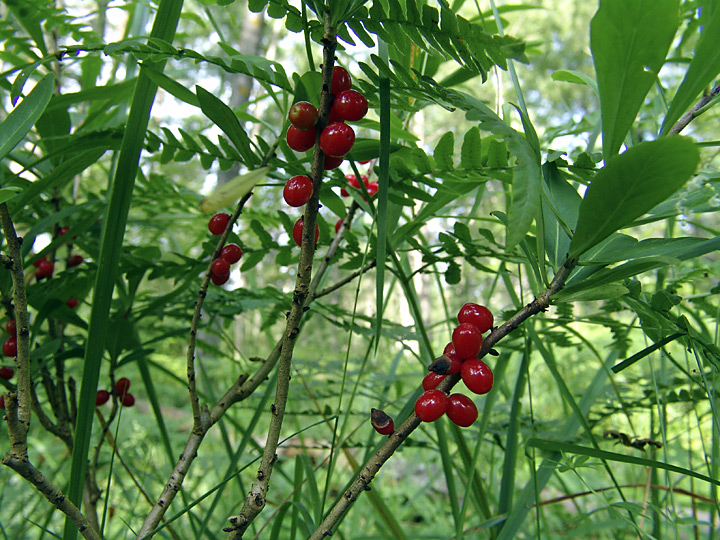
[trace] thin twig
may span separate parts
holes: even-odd
[[[389,437],[385,444],[369,459],[360,471],[351,485],[328,513],[319,527],[314,531],[309,540],[320,540],[332,534],[332,529],[340,520],[349,507],[363,491],[369,489],[369,485],[379,470],[401,444],[422,422],[413,412]],[[531,302],[524,307],[500,327],[496,327],[484,341],[478,357],[481,358],[487,354],[495,344],[515,329],[528,318],[547,309],[551,302],[551,296],[561,290],[570,273],[577,263],[577,259],[570,261],[566,259],[545,291]],[[446,377],[437,388],[445,393],[449,392],[460,379],[459,373]]]
[[[705,111],[704,107],[707,105],[720,94],[720,85],[717,85],[709,92],[701,97],[699,101],[693,106],[691,110],[681,117],[672,127],[667,134],[672,135],[680,133],[689,123],[699,116]]]
[[[373,268],[377,265],[377,261],[373,260],[344,278],[329,286],[311,295],[311,301],[327,295],[342,287]]]

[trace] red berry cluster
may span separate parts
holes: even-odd
[[[288,144],[294,151],[305,152],[314,147],[316,139],[325,156],[324,169],[329,170],[338,167],[355,142],[355,132],[346,122],[358,121],[364,117],[368,109],[367,99],[359,92],[351,89],[352,81],[350,74],[344,67],[334,66],[330,91],[333,95],[333,101],[329,115],[328,124],[318,135],[317,131],[318,111],[310,102],[302,101],[294,104],[287,115],[291,124],[287,131],[286,138]]]
[[[2,349],[4,356],[13,357],[17,356],[17,328],[15,319],[10,319],[6,324],[6,330],[10,335],[3,344]]]
[[[368,176],[361,174],[361,179],[364,185],[365,189],[372,198],[377,194],[378,190],[378,183],[374,181],[370,182]],[[356,175],[352,174],[347,174],[345,177],[349,185],[354,188],[362,191],[361,187]],[[340,192],[342,197],[349,197],[350,195],[347,189],[343,187]]]
[[[119,398],[122,405],[126,407],[132,407],[135,402],[135,396],[128,391],[131,385],[130,379],[124,377],[117,380],[114,387],[115,391]],[[111,394],[106,390],[102,389],[97,391],[96,398],[96,406],[100,406],[108,402]]]
[[[34,271],[34,275],[38,281],[47,278],[51,277],[54,271],[54,263],[50,260],[45,257],[41,257],[32,264],[37,269]]]
[[[449,396],[436,388],[446,376],[460,372],[463,381],[468,389],[477,394],[484,394],[490,391],[493,385],[493,372],[482,360],[475,358],[480,351],[482,344],[482,334],[493,327],[493,315],[486,307],[471,303],[464,304],[458,314],[458,325],[452,333],[452,341],[445,347],[443,355],[430,365],[431,371],[423,380],[422,385],[425,392],[416,400],[415,413],[423,422],[433,422],[446,413],[452,422],[462,427],[469,427],[478,418],[478,411],[473,401],[463,394],[453,394]]]
[[[231,265],[239,261],[243,254],[242,250],[237,244],[229,243],[223,247],[218,258],[213,261],[211,267],[211,281],[216,285],[222,285],[228,281],[230,273]],[[226,213],[218,213],[211,218],[208,225],[210,232],[215,235],[221,235],[226,231],[230,216]]]

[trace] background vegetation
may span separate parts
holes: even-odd
[[[717,76],[720,71],[720,8],[714,0],[606,0],[595,2],[448,0],[171,0],[147,1],[0,1],[2,120],[0,127],[0,215],[4,232],[0,278],[4,320],[18,319],[18,357],[0,360],[17,373],[2,381],[7,429],[0,430],[0,535],[6,539],[76,538],[79,523],[86,538],[319,538],[326,532],[347,539],[552,538],[716,538],[720,474],[718,248]],[[322,74],[334,62],[347,68],[370,103],[370,115],[356,125],[357,142],[341,168],[324,173],[319,195],[304,209],[306,222],[320,224],[319,246],[293,244],[290,231],[301,210],[285,206],[280,193],[288,177],[311,172],[320,183],[320,155],[294,153],[285,142],[288,108],[300,98],[321,105]],[[492,392],[475,398],[481,418],[464,430],[445,420],[422,425],[412,412],[427,366],[449,342],[458,308],[470,300],[490,307],[497,326],[482,349],[496,376]],[[271,170],[246,198],[223,207],[238,220],[221,240],[209,234],[200,203],[215,185],[265,165]],[[245,253],[226,286],[208,286],[208,266],[224,241],[239,243]],[[136,407],[95,406],[96,389],[111,389],[120,376],[131,379]],[[338,196],[348,173],[366,173],[381,184],[377,200]],[[393,415],[398,432],[387,439],[375,433],[368,418],[373,406]],[[33,263],[44,256],[56,262],[51,279],[35,280]],[[85,258],[79,267],[66,264],[73,253]],[[339,217],[350,227],[334,234]]]

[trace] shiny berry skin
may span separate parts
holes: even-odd
[[[230,264],[227,260],[222,258],[218,258],[213,261],[211,265],[211,270],[213,275],[221,276],[225,276],[229,275],[230,271]]]
[[[228,263],[233,264],[239,261],[243,253],[241,248],[237,244],[231,243],[223,247],[220,254],[220,258],[225,259]]]
[[[311,149],[315,145],[316,135],[316,130],[298,130],[295,126],[291,125],[288,129],[286,136],[287,143],[290,148],[298,152],[304,152]]]
[[[344,176],[348,181],[349,185],[357,189],[360,189],[360,185],[356,175],[352,174],[348,174]],[[341,188],[341,197],[349,197],[350,195],[346,188]],[[365,175],[361,175],[361,179],[366,187],[369,183],[369,178]]]
[[[110,397],[110,393],[108,391],[104,390],[98,390],[96,396],[96,406],[100,406],[104,404],[108,401]]]
[[[444,349],[444,354],[449,358],[451,362],[451,367],[447,374],[454,374],[460,371],[463,360],[457,353],[451,341]]]
[[[463,363],[461,371],[461,378],[468,389],[477,394],[486,394],[492,389],[494,377],[491,368],[481,360],[477,359],[470,359]]]
[[[444,380],[447,375],[434,373],[435,372],[429,372],[424,378],[422,382],[422,386],[425,391],[435,389],[442,380]]]
[[[465,360],[475,357],[479,352],[482,345],[482,335],[479,329],[472,324],[468,323],[460,323],[454,330],[452,336],[452,342],[456,352],[461,359]]]
[[[446,412],[448,417],[452,422],[461,427],[468,427],[476,421],[478,416],[478,409],[472,400],[463,394],[451,394],[448,399],[447,408]]]
[[[324,158],[324,164],[323,166],[324,170],[331,170],[336,168],[340,166],[340,164],[344,161],[344,157],[334,157],[326,155]]]
[[[230,215],[226,213],[217,213],[209,220],[208,227],[210,231],[213,235],[222,235],[225,231],[227,227],[229,221]]]
[[[2,347],[2,351],[4,355],[9,357],[13,357],[17,356],[17,338],[13,336],[8,338],[7,338]]]
[[[313,185],[312,181],[308,176],[302,175],[297,175],[289,179],[283,190],[283,197],[286,203],[292,207],[299,207],[304,205],[311,199],[313,192]]]
[[[130,379],[124,377],[117,380],[115,384],[115,391],[121,396],[127,393],[131,385]]]
[[[394,422],[392,418],[383,411],[373,408],[371,410],[371,423],[373,427],[379,434],[388,435],[394,431]]]
[[[319,140],[319,144],[322,151],[327,155],[334,157],[341,157],[348,153],[354,144],[355,136],[353,129],[348,125],[343,122],[335,122],[327,126],[320,135]]]
[[[122,405],[125,407],[132,407],[135,403],[135,399],[132,393],[127,393],[122,396],[121,401]]]
[[[335,225],[335,232],[338,233],[343,224],[344,219],[343,221],[342,217],[340,220],[339,218]]]
[[[17,331],[16,320],[17,319],[10,319],[6,324],[6,329],[8,333],[12,336],[16,336]]]
[[[316,126],[318,118],[318,112],[314,105],[306,101],[301,101],[294,104],[290,109],[288,115],[289,120],[293,126],[300,130],[310,130]]]
[[[77,298],[73,297],[72,297],[65,301],[67,306],[71,309],[75,309],[78,306],[79,302]]]
[[[74,267],[80,265],[84,260],[82,256],[78,254],[77,254],[70,256],[67,262],[67,266],[70,267]]]
[[[33,262],[33,266],[36,268],[40,265],[42,261],[47,260],[46,257],[41,257],[43,258],[38,259]]]
[[[352,80],[348,71],[344,68],[340,66],[334,66],[333,71],[331,85],[331,93],[337,95],[346,90],[350,89],[352,84]]]
[[[489,309],[474,303],[465,303],[458,312],[457,318],[460,323],[469,323],[475,326],[483,333],[492,328],[493,322],[493,316]]]
[[[422,422],[432,422],[440,418],[446,412],[447,402],[447,398],[446,394],[436,389],[426,391],[420,395],[415,404],[414,409],[415,413]]]
[[[63,227],[61,227],[58,232],[59,236],[63,236],[69,232],[69,227],[65,226]]]
[[[4,366],[0,367],[0,377],[1,379],[10,380],[14,375],[14,370],[10,367],[9,367]]]
[[[211,279],[212,283],[219,286],[225,284],[229,279],[230,275],[229,273],[224,275],[219,275],[213,274],[211,275]]]
[[[340,118],[346,121],[359,121],[365,116],[368,110],[368,103],[363,94],[354,90],[345,90],[335,96],[332,107]]]
[[[39,280],[48,277],[52,276],[54,269],[54,263],[46,259],[41,259],[34,273],[35,277]]]
[[[373,181],[374,182],[367,183],[366,188],[370,197],[372,197],[376,195],[378,191],[378,183]]]
[[[292,234],[294,240],[297,245],[301,247],[304,222],[302,217],[297,220],[293,227]],[[315,240],[316,245],[319,238],[319,227],[316,222]]]

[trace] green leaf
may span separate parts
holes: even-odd
[[[0,159],[4,158],[26,135],[40,117],[50,101],[54,88],[54,78],[52,74],[48,74],[39,81],[30,93],[13,110],[0,125]]]
[[[609,160],[604,168],[600,170],[589,187],[583,200],[569,253],[570,258],[577,257],[619,229],[627,225],[667,198],[682,186],[695,170],[699,160],[699,151],[691,140],[680,137],[671,137],[637,145],[626,152]]]
[[[450,285],[454,285],[458,284],[461,280],[461,267],[454,261],[450,261],[447,269],[444,276],[446,282]]]
[[[18,187],[10,187],[6,188],[0,189],[0,204],[4,203],[14,197],[18,192],[23,191]]]
[[[482,167],[481,149],[482,149],[480,132],[478,126],[474,126],[465,133],[461,149],[461,166],[466,169],[481,169]]]
[[[587,85],[598,95],[598,88],[595,80],[581,72],[572,70],[558,70],[553,72],[551,76],[554,81],[559,81],[572,83],[576,84]]]
[[[667,133],[681,116],[691,105],[700,94],[706,86],[710,85],[720,71],[720,48],[718,44],[720,37],[720,18],[716,10],[714,16],[707,17],[708,21],[700,34],[690,65],[680,86],[671,103],[663,124],[662,133]]]
[[[454,135],[452,131],[448,131],[439,140],[435,148],[433,155],[437,168],[449,170],[453,168],[453,158],[452,160],[454,145]]]
[[[618,152],[648,92],[657,79],[657,74],[661,68],[678,26],[678,0],[601,0],[599,8],[591,23],[591,45],[601,103],[603,143],[603,152],[606,160]]]

